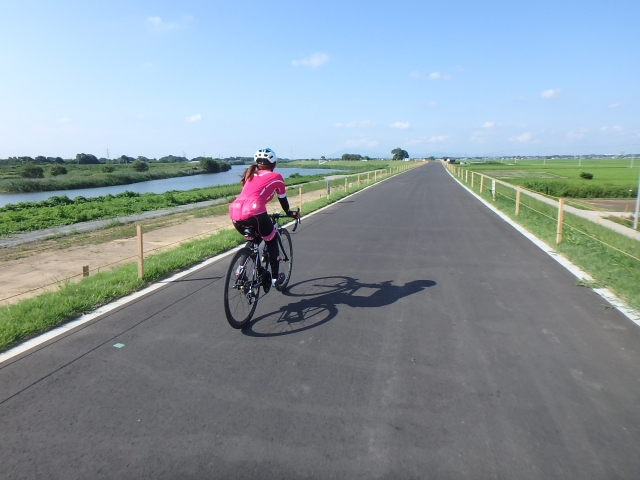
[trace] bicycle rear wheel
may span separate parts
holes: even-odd
[[[284,227],[280,232],[280,240],[279,244],[280,250],[280,272],[285,273],[286,277],[284,283],[280,286],[280,290],[284,291],[288,285],[290,280],[293,264],[293,255],[292,242],[290,234]]]
[[[226,275],[224,289],[224,305],[226,317],[230,325],[234,328],[238,329],[243,327],[252,317],[255,311],[259,299],[260,285],[257,276],[257,266],[251,249],[247,248],[242,248],[233,256]]]

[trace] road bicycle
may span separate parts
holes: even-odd
[[[269,261],[266,243],[261,250],[262,239],[252,227],[248,226],[244,229],[243,235],[249,240],[244,247],[237,251],[233,256],[226,275],[224,289],[224,305],[226,317],[229,323],[233,328],[240,329],[250,321],[256,309],[259,300],[261,288],[266,295],[272,287],[272,277],[269,268]],[[279,258],[280,272],[285,273],[285,281],[279,288],[283,292],[289,283],[293,265],[293,255],[291,235],[287,230],[278,224],[278,219],[287,217],[287,214],[275,213],[269,216],[276,230],[276,236],[280,252]],[[300,223],[299,214],[295,219],[294,233]]]

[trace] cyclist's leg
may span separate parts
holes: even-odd
[[[259,225],[256,216],[241,220],[233,220],[232,222],[237,231],[244,236],[247,240],[257,242],[255,243],[260,243],[260,239],[258,234],[259,230],[258,227]],[[245,235],[247,227],[251,227],[255,235],[256,236],[249,236]],[[244,257],[241,261],[244,262]]]
[[[276,233],[277,234],[276,229],[267,213],[263,213],[256,216],[258,224],[258,232],[265,242],[269,256],[269,261],[273,280],[274,279],[278,279],[279,269],[279,250]]]

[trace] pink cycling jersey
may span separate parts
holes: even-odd
[[[286,187],[282,176],[278,173],[266,170],[257,170],[251,179],[246,182],[240,194],[230,205],[229,210],[230,218],[235,221],[244,220],[267,211],[266,205],[273,197],[276,192],[279,198],[286,197]]]

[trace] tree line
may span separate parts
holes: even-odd
[[[99,158],[92,154],[79,153],[72,159],[64,159],[60,157],[52,157],[38,156],[34,157],[26,156],[15,156],[4,159],[0,159],[0,164],[11,165],[31,163],[38,164],[52,164],[56,163],[61,164],[107,164],[111,163],[122,164],[128,164],[137,161],[148,163],[164,163],[189,162],[190,160],[184,156],[169,155],[159,158],[148,158],[144,156],[133,157],[124,155],[114,159],[109,159],[103,157]],[[229,159],[214,159],[217,161],[226,161],[233,164],[238,161],[253,160],[252,157],[232,157]],[[190,161],[200,161],[198,160],[203,157],[197,157]]]
[[[45,168],[49,164],[48,172],[52,176],[66,175],[69,171],[65,165],[102,165],[102,173],[111,173],[115,171],[115,164],[126,164],[133,170],[139,172],[146,172],[149,168],[149,163],[164,163],[185,162],[190,161],[185,157],[181,157],[170,155],[156,160],[140,156],[135,158],[124,155],[116,159],[112,160],[97,157],[91,154],[79,153],[74,160],[65,160],[60,157],[10,157],[4,160],[0,159],[0,164],[11,165],[20,165],[19,173],[21,177],[31,179],[44,178]],[[199,163],[202,170],[207,173],[217,173],[230,170],[231,163],[208,157],[197,157],[191,160]]]
[[[346,161],[356,161],[371,160],[370,157],[357,154],[350,154],[346,153],[342,155],[341,160]],[[393,155],[392,160],[402,160],[410,158],[408,152],[400,148],[396,148],[391,151]]]

